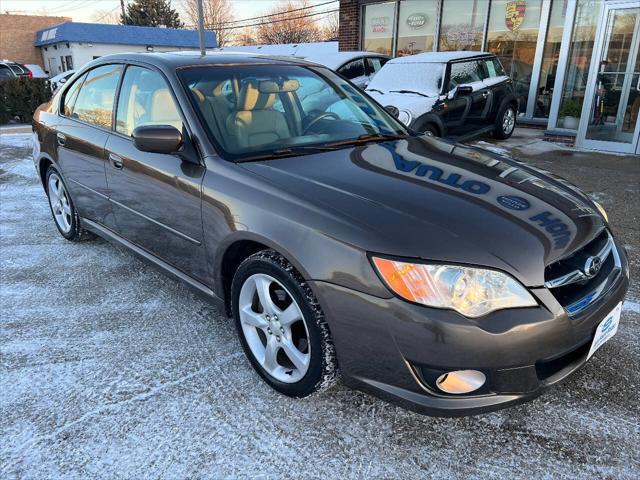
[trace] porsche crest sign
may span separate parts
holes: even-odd
[[[514,32],[518,30],[524,21],[526,9],[526,0],[515,0],[507,3],[505,13],[505,22],[506,26],[510,31]]]

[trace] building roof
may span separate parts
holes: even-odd
[[[426,52],[414,55],[399,57],[389,61],[393,63],[443,63],[455,60],[463,59],[482,56],[493,55],[489,52],[469,51],[448,51],[446,52]]]
[[[123,25],[98,24],[74,22],[66,22],[39,30],[36,34],[34,45],[38,47],[64,42],[80,42],[106,44],[144,45],[179,47],[184,48],[198,48],[199,44],[198,34],[196,30],[177,29]],[[215,32],[205,32],[205,42],[207,48],[216,48]]]

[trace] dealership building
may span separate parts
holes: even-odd
[[[399,56],[435,51],[488,51],[496,54],[513,80],[520,99],[520,122],[545,126],[547,136],[582,148],[640,154],[640,52],[640,3],[636,0],[397,0],[382,2],[378,0],[340,0],[340,50],[366,50]]]

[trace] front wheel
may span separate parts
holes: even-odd
[[[291,397],[304,397],[333,385],[337,377],[337,363],[332,338],[321,308],[310,287],[286,259],[273,250],[266,250],[252,255],[241,264],[234,276],[231,289],[234,320],[242,346],[253,367],[266,382],[277,391]]]
[[[496,122],[494,128],[494,137],[500,139],[507,139],[512,135],[515,128],[516,120],[516,109],[511,105],[505,105],[500,111],[496,118]]]

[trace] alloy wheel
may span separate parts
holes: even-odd
[[[503,121],[502,126],[504,134],[509,135],[513,130],[515,126],[515,112],[513,108],[509,107],[505,112],[503,117]]]
[[[48,192],[49,202],[56,222],[61,231],[68,234],[71,230],[72,220],[72,212],[68,194],[60,177],[56,173],[52,173],[49,175],[48,186]]]
[[[265,274],[255,274],[246,279],[241,289],[238,302],[240,322],[245,340],[254,358],[271,377],[283,383],[294,383],[300,381],[308,371],[311,358],[309,335],[302,311],[292,296],[282,284],[274,278]]]

